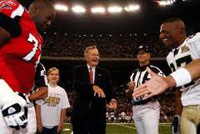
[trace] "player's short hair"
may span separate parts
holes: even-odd
[[[49,7],[53,8],[54,7],[52,3],[48,0],[36,0],[34,1],[33,1],[29,7],[29,9],[30,9],[36,6],[41,7],[39,8]]]
[[[184,22],[179,18],[171,18],[169,19],[165,19],[167,20],[163,21],[163,23],[167,23],[178,22]]]
[[[55,67],[53,67],[49,69],[47,73],[47,77],[52,71],[57,71],[59,75],[59,69]]]
[[[93,49],[97,49],[98,48],[94,45],[86,47],[85,51],[84,52],[84,56],[86,56],[89,50]]]
[[[177,24],[177,27],[181,29],[181,33],[185,34],[185,25],[183,21],[184,20],[182,20],[179,18],[171,18],[166,20],[162,23],[164,24],[168,23],[172,23]]]

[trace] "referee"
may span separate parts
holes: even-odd
[[[133,117],[137,131],[138,134],[158,134],[159,123],[160,113],[160,103],[152,98],[150,98],[146,100],[142,100],[142,98],[133,98],[133,109],[132,107],[133,113]],[[157,67],[150,64],[150,56],[149,47],[146,45],[140,45],[137,50],[137,59],[139,63],[139,68],[133,71],[132,75],[130,76],[129,89],[125,91],[128,96],[131,96],[135,88],[136,88],[151,78],[150,73],[149,75],[145,67],[150,67],[151,70],[162,76],[164,76],[163,72]]]

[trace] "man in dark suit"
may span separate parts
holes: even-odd
[[[72,115],[72,125],[74,134],[105,134],[106,128],[106,105],[108,106],[107,107],[115,109],[117,105],[116,101],[117,100],[113,99],[113,94],[111,80],[110,72],[107,70],[100,67],[97,67],[100,58],[99,55],[98,49],[94,46],[90,46],[86,48],[84,53],[87,64],[82,66],[79,66],[74,68],[73,77],[73,88],[75,89],[77,96]]]

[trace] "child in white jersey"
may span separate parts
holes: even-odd
[[[45,99],[38,101],[37,100],[36,110],[37,118],[38,132],[44,134],[58,134],[62,129],[64,123],[66,112],[66,108],[70,107],[70,106],[67,95],[65,91],[62,87],[58,86],[57,84],[59,80],[59,71],[57,68],[53,67],[51,68],[50,68],[47,74],[48,84],[48,97],[45,98]]]

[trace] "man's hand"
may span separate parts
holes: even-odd
[[[135,82],[134,81],[130,81],[128,84],[129,90],[133,90],[134,88]]]
[[[108,105],[107,103],[107,107],[111,109],[116,109],[117,107],[117,100],[113,99],[112,99]]]
[[[130,98],[132,97],[132,95],[134,88],[135,82],[133,81],[131,81],[127,84],[129,88],[126,90],[125,91],[127,97]]]
[[[149,67],[147,67],[147,70],[150,75],[151,75],[151,79],[140,86],[134,90],[133,97],[137,98],[143,96],[144,96],[143,100],[162,93],[166,91],[169,88],[173,87],[175,84],[173,83],[175,83],[174,79],[170,76],[166,77],[168,78],[162,77],[160,76],[152,71],[151,71]]]
[[[98,97],[105,98],[106,97],[104,92],[99,86],[93,85],[94,95],[95,97],[97,93],[98,95]]]
[[[180,134],[180,118],[182,118],[178,115],[174,115],[172,125],[172,134]]]
[[[24,100],[19,96],[17,97],[20,97],[18,101],[17,99],[16,102],[10,102],[6,104],[2,107],[2,114],[4,119],[6,123],[9,127],[14,128],[17,130],[21,129],[19,128],[24,128],[26,127],[28,122],[27,117],[27,108],[25,107],[26,103],[25,100]]]

